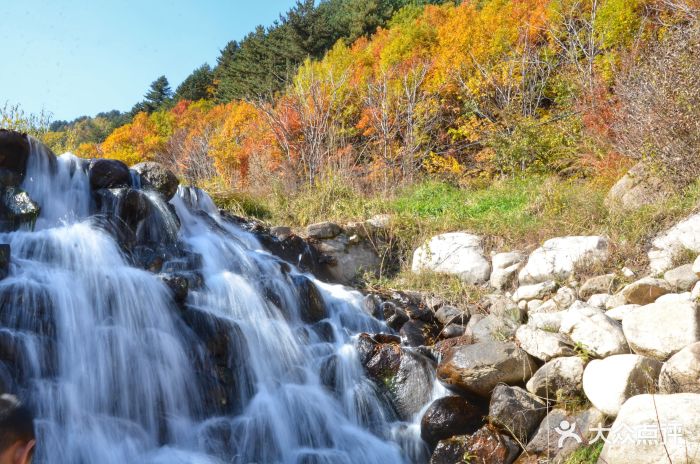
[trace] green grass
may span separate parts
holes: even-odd
[[[604,273],[627,266],[638,270],[646,266],[646,253],[650,240],[659,232],[692,211],[700,201],[700,181],[659,204],[642,208],[634,212],[611,212],[603,205],[610,183],[597,179],[562,179],[555,176],[528,175],[518,178],[497,180],[484,187],[460,187],[446,182],[428,180],[387,193],[363,194],[338,178],[331,177],[292,194],[280,188],[271,188],[272,192],[264,197],[214,186],[205,185],[218,205],[237,214],[255,217],[273,225],[287,225],[300,230],[308,224],[327,220],[342,223],[365,220],[377,214],[390,213],[392,220],[385,237],[387,244],[380,252],[385,259],[386,266],[379,279],[371,279],[367,285],[398,289],[433,290],[451,300],[461,296],[464,301],[470,300],[474,293],[456,281],[442,276],[430,276],[418,279],[409,272],[412,251],[430,236],[449,231],[467,231],[484,236],[487,251],[530,250],[547,239],[558,236],[599,234],[611,238],[613,246],[611,259],[604,267],[582,270],[583,276]]]
[[[600,440],[593,444],[577,448],[565,462],[565,464],[596,464],[604,446],[604,442]]]

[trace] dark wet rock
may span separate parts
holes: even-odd
[[[435,446],[438,441],[458,435],[468,435],[474,433],[484,424],[484,420],[487,410],[483,402],[470,401],[460,396],[447,396],[435,400],[427,409],[421,420],[421,436],[430,446]]]
[[[306,230],[307,235],[309,238],[320,239],[330,239],[335,237],[340,234],[342,230],[339,225],[327,221],[323,222],[309,225]]]
[[[186,308],[182,313],[182,318],[193,334],[193,339],[198,340],[198,344],[194,344],[192,355],[195,359],[196,373],[204,393],[202,399],[204,403],[203,413],[210,416],[214,413],[223,414],[240,413],[242,406],[240,399],[249,396],[253,391],[253,386],[245,383],[245,379],[252,379],[247,362],[250,357],[241,329],[234,321],[192,308]]]
[[[0,168],[13,174],[4,174],[11,183],[3,184],[5,186],[14,186],[19,185],[24,177],[29,156],[30,148],[28,137],[24,134],[14,131],[9,131],[4,129],[0,129]]]
[[[356,345],[360,359],[368,375],[388,399],[401,420],[410,420],[430,398],[432,392],[433,376],[432,362],[424,356],[414,351],[402,347],[392,338],[390,343],[382,343],[367,334],[361,334]]]
[[[96,206],[101,213],[106,215],[115,217],[125,224],[135,233],[140,222],[146,219],[151,212],[151,204],[145,194],[139,190],[128,188],[112,188],[110,189],[100,189],[95,192],[95,200]]]
[[[9,244],[0,244],[0,281],[9,275],[9,270],[11,253],[11,249]]]
[[[27,285],[25,281],[8,279],[0,283],[0,327],[38,334],[51,338],[56,336],[56,326],[53,314],[54,307],[51,294],[44,285]],[[22,311],[5,311],[4,308],[22,308]]]
[[[371,294],[367,294],[363,299],[362,307],[365,312],[369,315],[378,319],[383,319],[383,314],[381,310],[381,299],[377,295]]]
[[[293,232],[291,228],[286,226],[275,226],[270,229],[269,233],[278,240],[283,241],[292,236]]]
[[[337,369],[338,365],[338,356],[334,354],[323,359],[320,366],[319,373],[322,386],[323,385],[331,391],[338,394],[340,391],[338,383]]]
[[[521,384],[527,381],[537,369],[534,359],[524,351],[511,342],[504,342],[491,341],[452,348],[439,365],[437,373],[441,382],[451,389],[470,393],[484,397],[489,396],[494,388],[500,383],[511,384]]]
[[[406,313],[410,319],[422,321],[427,323],[431,323],[435,322],[435,317],[433,312],[429,309],[427,307],[415,305],[410,305],[405,308]]]
[[[512,387],[505,385],[498,385],[493,391],[489,407],[489,422],[506,434],[510,435],[520,443],[525,443],[538,426],[547,413],[547,406],[544,402],[520,387]]]
[[[189,290],[189,281],[185,276],[178,274],[160,274],[158,277],[163,281],[170,290],[174,301],[178,303],[183,303],[187,298]]]
[[[400,308],[395,304],[390,301],[386,301],[381,304],[381,312],[385,321],[389,327],[395,330],[399,330],[409,320],[408,316],[404,310]]]
[[[321,294],[316,286],[308,277],[301,275],[291,275],[290,279],[296,290],[298,298],[297,300],[299,305],[300,317],[304,322],[309,323],[317,322],[327,317],[327,311]]]
[[[491,426],[485,426],[472,435],[465,435],[453,437],[439,442],[430,460],[430,464],[511,464],[518,455],[519,448],[512,438],[501,434]]]
[[[155,162],[143,162],[132,166],[132,169],[139,174],[142,183],[142,187],[151,189],[161,194],[167,202],[176,194],[179,182],[175,174],[166,168],[162,164]]]
[[[463,336],[465,332],[465,327],[461,325],[455,324],[450,324],[444,328],[440,333],[441,338],[446,339]]]
[[[414,347],[426,345],[427,338],[425,333],[428,324],[422,321],[410,320],[403,324],[399,332],[405,344],[405,345]]]
[[[329,280],[328,274],[324,271],[324,267],[320,262],[322,259],[318,251],[299,236],[292,234],[284,237],[272,235],[271,231],[257,230],[253,232],[260,241],[263,246],[272,254],[283,260],[296,266],[301,270],[305,272],[311,272],[318,278],[324,280]]]
[[[19,172],[14,171],[4,168],[0,168],[0,188],[5,187],[16,187],[20,185],[22,181],[22,177]]]
[[[462,325],[466,325],[469,321],[470,315],[468,311],[464,311],[458,308],[451,306],[446,305],[439,308],[435,313],[435,317],[441,324],[446,325],[453,323]]]
[[[473,338],[467,330],[464,334],[458,337],[449,338],[438,342],[434,346],[434,350],[440,358],[444,358],[448,353],[452,349],[456,347],[470,345],[474,343]]]
[[[108,159],[96,159],[91,161],[89,168],[89,177],[91,188],[94,190],[127,187],[131,186],[131,175],[128,166],[121,161]]]
[[[2,193],[2,200],[0,203],[0,230],[16,230],[22,227],[32,227],[40,212],[40,207],[30,197],[27,192],[17,187],[6,187]]]

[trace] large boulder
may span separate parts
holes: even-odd
[[[40,207],[30,197],[27,192],[17,187],[6,187],[4,191],[0,190],[2,197],[0,203],[0,231],[7,230],[16,230],[25,226],[33,227],[33,225],[40,213]]]
[[[142,183],[142,187],[146,187],[152,189],[161,194],[167,202],[176,194],[179,183],[176,175],[161,164],[156,162],[143,162],[132,166],[131,169],[138,173]]]
[[[522,253],[516,252],[508,252],[504,253],[499,253],[492,256],[492,270],[489,282],[492,287],[501,290],[514,282],[521,265],[526,258]]]
[[[689,344],[700,341],[700,310],[694,302],[680,302],[678,303],[657,303],[646,305],[631,312],[623,318],[622,325],[626,338],[634,352],[640,354],[664,361]]]
[[[700,253],[700,213],[692,215],[681,221],[666,231],[657,236],[652,242],[652,246],[648,253],[650,263],[650,267],[653,273],[660,274],[673,267],[675,261],[678,256],[688,251]]]
[[[431,398],[434,380],[433,366],[427,358],[412,350],[401,347],[398,340],[377,335],[373,337],[366,334],[361,334],[357,342],[357,348],[360,355],[360,360],[369,376],[388,399],[395,410],[399,418],[406,421],[411,421],[414,417]]]
[[[520,443],[525,443],[538,426],[547,413],[547,404],[520,387],[513,387],[505,385],[499,385],[493,391],[489,407],[489,422],[503,432],[513,437]]]
[[[496,429],[490,426],[485,426],[472,435],[462,435],[440,441],[431,457],[430,464],[468,464],[472,463],[485,464],[511,464],[519,452],[519,447],[513,439],[501,433]]]
[[[516,330],[515,337],[522,349],[532,356],[543,361],[548,361],[553,358],[565,356],[571,356],[575,354],[572,341],[569,337],[560,333],[549,332],[535,328],[529,325],[522,325]]]
[[[598,462],[603,463],[646,464],[671,463],[696,463],[700,454],[700,394],[688,393],[660,395],[645,394],[632,397],[623,404],[608,434]]]
[[[458,435],[468,435],[477,431],[483,424],[487,410],[483,405],[459,396],[445,396],[436,400],[428,407],[421,420],[421,436],[429,445],[434,446],[438,441]]]
[[[333,222],[325,221],[326,222],[317,223],[309,225],[306,229],[306,233],[309,238],[322,240],[323,239],[330,239],[335,237],[339,235],[342,231],[341,227]]]
[[[673,289],[669,283],[662,279],[657,279],[650,277],[646,277],[625,286],[620,292],[627,304],[638,304],[643,305],[652,303],[657,299],[662,296],[673,291]]]
[[[413,255],[412,270],[415,273],[426,271],[457,275],[467,284],[480,284],[489,280],[491,268],[490,264],[484,256],[481,238],[475,235],[461,232],[453,232],[440,235],[433,237],[423,245],[416,249]]]
[[[684,348],[670,358],[662,367],[659,378],[659,389],[661,393],[700,393],[700,342],[696,342]]]
[[[30,152],[29,140],[26,134],[0,129],[0,179],[2,179],[0,187],[7,186],[18,186],[24,177]]]
[[[131,184],[131,175],[128,166],[121,161],[108,159],[96,159],[90,162],[89,171],[89,179],[92,190],[117,188],[122,187],[129,187]]]
[[[623,403],[629,398],[636,395],[655,391],[661,363],[654,359],[634,354],[623,354],[611,356],[602,360],[593,360],[586,366],[583,376],[583,386],[584,392],[593,405],[608,416],[615,417]]]
[[[552,401],[571,396],[577,396],[582,389],[582,381],[585,363],[582,358],[576,356],[555,358],[544,364],[532,377],[526,384],[526,389],[531,393],[541,398]]]
[[[606,316],[603,311],[586,305],[577,303],[567,310],[562,319],[560,332],[568,335],[574,342],[594,356],[603,358],[615,354],[629,353],[629,348],[622,329],[618,322]]]
[[[492,341],[476,344],[456,347],[450,350],[438,366],[437,374],[440,381],[449,388],[469,393],[484,397],[488,397],[496,386],[501,383],[510,384],[520,384],[526,382],[537,369],[534,359],[512,342],[502,342]]]
[[[358,276],[361,276],[364,272],[377,273],[381,266],[381,259],[378,255],[375,247],[370,240],[356,235],[349,237],[344,233],[340,233],[332,238],[320,239],[316,238],[313,242],[314,246],[322,255],[326,261],[325,269],[331,281],[347,285],[354,283]],[[318,234],[322,232],[317,230]]]
[[[530,441],[525,447],[525,452],[517,459],[516,464],[539,464],[543,463],[564,464],[571,455],[579,446],[586,445],[596,438],[593,429],[605,423],[605,415],[593,407],[585,410],[576,412],[568,412],[562,409],[552,409],[542,422]],[[562,437],[562,427],[572,432],[573,436]],[[615,463],[611,460],[610,464]]]
[[[526,265],[519,273],[519,280],[521,284],[527,284],[536,283],[548,280],[557,280],[566,279],[571,276],[577,266],[600,264],[606,260],[608,256],[609,243],[606,238],[598,236],[569,236],[549,239],[531,254]]]
[[[637,209],[643,206],[657,203],[674,193],[673,184],[657,169],[651,164],[646,162],[640,162],[634,166],[620,179],[613,185],[605,199],[605,204],[608,208],[617,209],[624,211],[629,211]]]

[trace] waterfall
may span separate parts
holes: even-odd
[[[352,342],[357,333],[387,331],[386,326],[361,310],[361,294],[340,286],[322,283],[267,252],[254,235],[220,214],[209,197],[199,189],[181,187],[168,204],[155,192],[119,188],[97,194],[91,192],[86,162],[68,154],[56,158],[34,142],[23,187],[42,208],[34,229],[0,234],[0,243],[10,243],[12,252],[10,275],[0,282],[0,356],[17,360],[10,366],[0,361],[0,387],[15,391],[28,400],[37,415],[38,445],[36,463],[235,463],[336,464],[421,462],[426,456],[415,425],[401,424],[374,384],[366,378]],[[177,301],[168,284],[178,278],[189,288],[185,301]],[[137,226],[126,247],[118,231],[133,220]],[[124,209],[137,204],[149,215],[134,219]]]

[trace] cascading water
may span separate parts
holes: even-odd
[[[57,159],[34,143],[23,187],[42,208],[34,229],[0,234],[0,242],[12,245],[11,275],[0,282],[0,352],[12,351],[18,361],[10,369],[0,361],[0,385],[22,393],[36,408],[39,437],[37,463],[247,463],[333,464],[421,462],[427,458],[415,426],[401,424],[373,383],[366,378],[351,340],[356,333],[386,330],[385,326],[361,311],[361,295],[342,287],[320,283],[265,251],[255,236],[220,215],[209,198],[200,190],[181,187],[168,205],[156,193],[122,188],[93,195],[83,161],[67,153]],[[144,241],[179,250],[177,257],[159,252],[147,259],[162,261],[158,272],[177,274],[189,283],[186,301],[176,302],[164,276],[137,267],[138,246],[125,250],[115,230],[130,222],[139,223],[131,240],[138,244]],[[138,221],[123,212],[127,205],[139,205],[148,211],[148,218]]]

